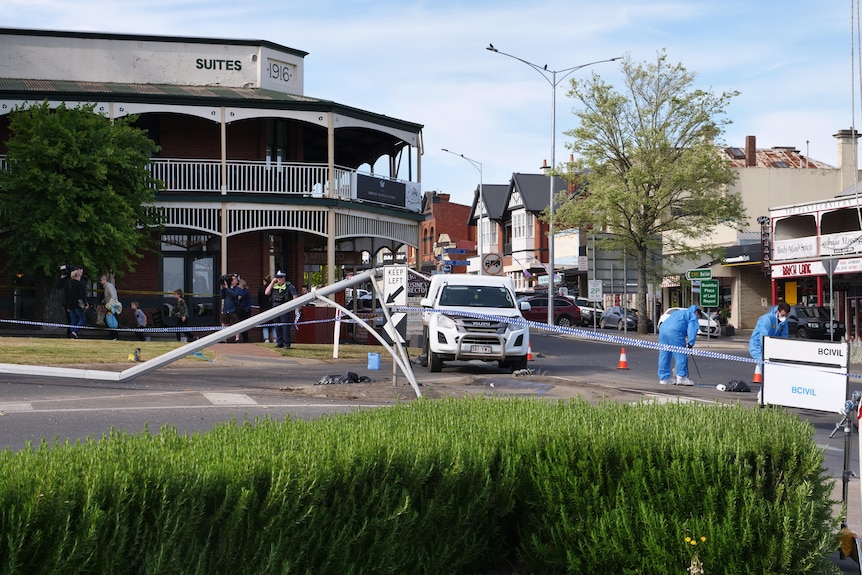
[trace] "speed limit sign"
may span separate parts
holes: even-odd
[[[503,262],[501,256],[496,253],[490,253],[484,255],[481,263],[483,272],[490,275],[500,275],[503,270]]]

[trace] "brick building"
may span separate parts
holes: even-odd
[[[172,301],[170,293],[179,287],[188,293],[194,323],[215,323],[219,305],[216,280],[223,273],[240,273],[255,294],[263,277],[282,268],[298,286],[308,271],[321,271],[329,284],[362,263],[361,252],[399,251],[405,246],[418,247],[421,210],[422,125],[304,95],[304,52],[266,41],[0,29],[0,168],[8,135],[8,111],[32,102],[46,101],[51,105],[96,104],[96,110],[110,118],[136,114],[138,123],[161,148],[149,167],[165,187],[155,202],[164,222],[159,254],[145,256],[118,286],[122,299],[140,299],[145,307],[157,309]],[[27,283],[11,271],[0,289],[0,317],[25,317],[31,312],[13,283]],[[94,278],[101,270],[87,270]]]

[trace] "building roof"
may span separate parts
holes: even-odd
[[[482,189],[482,194],[489,219],[497,221],[503,220],[507,204],[509,184],[483,184]],[[477,212],[479,192],[478,187],[474,191],[474,198],[472,204],[470,216],[470,222],[473,226],[477,217]]]
[[[509,191],[509,196],[514,193],[519,193],[525,210],[532,213],[540,213],[548,207],[550,200],[550,188],[548,177],[543,174],[528,174],[514,173],[510,182]],[[554,186],[555,194],[568,189],[568,184],[564,179],[554,176]],[[509,197],[506,197],[506,206],[509,202]]]
[[[835,167],[803,155],[796,149],[792,147],[773,147],[768,149],[756,148],[754,162],[749,162],[745,148],[733,147],[727,147],[720,150],[733,168],[741,168],[751,167],[764,168],[790,168],[835,169]]]

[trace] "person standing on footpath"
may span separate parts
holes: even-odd
[[[136,327],[142,330],[147,327],[147,317],[145,312],[140,307],[138,301],[131,301],[130,308],[134,315],[136,322]],[[143,331],[135,331],[136,336],[139,341],[147,341],[148,338]]]
[[[117,317],[122,311],[122,306],[118,299],[117,291],[114,285],[108,281],[107,275],[102,275],[99,281],[103,288],[104,292],[102,303],[106,310],[105,321],[109,329],[109,339],[114,340],[118,340],[118,334],[117,327],[119,326]]]
[[[172,316],[177,318],[177,326],[182,328],[187,326],[189,316],[187,303],[184,299],[184,293],[182,289],[177,289],[172,293],[176,299],[176,303],[172,311]],[[195,340],[195,338],[190,331],[187,331],[182,333],[178,330],[176,333],[176,340],[181,342],[181,337],[185,336],[187,342],[191,342]]]
[[[78,268],[74,268],[70,274],[60,281],[64,291],[64,306],[68,314],[69,320],[69,337],[78,339],[80,327],[85,325],[86,321],[86,311],[89,306],[87,300],[86,291],[83,284],[80,280],[82,275],[82,270]]]
[[[661,325],[659,336],[659,343],[677,347],[693,348],[699,329],[699,320],[702,316],[701,310],[693,305],[688,308],[671,314]],[[677,385],[692,386],[693,382],[688,378],[688,354],[681,352],[673,352],[663,349],[659,351],[658,370],[659,384],[666,385],[673,384]],[[671,357],[673,357],[676,371],[676,381],[671,380]]]
[[[242,321],[251,317],[251,299],[246,280],[239,278],[237,286],[236,296],[237,315],[238,321]],[[249,343],[249,332],[247,330],[235,337],[235,342],[239,343],[241,338],[243,343]]]
[[[221,324],[223,328],[229,327],[238,321],[237,306],[238,283],[239,279],[237,274],[232,274],[223,277],[220,293],[220,297],[222,301]],[[235,341],[227,339],[223,343],[229,343]]]
[[[790,311],[790,306],[787,302],[782,302],[772,308],[758,319],[749,341],[749,350],[751,357],[758,361],[758,365],[762,370],[763,348],[763,337],[777,337],[788,338],[788,324],[785,322]]]
[[[264,278],[262,285],[259,287],[257,296],[258,300],[259,313],[262,313],[272,308],[272,301],[271,296],[266,294],[266,289],[272,280],[272,276],[268,275]],[[270,328],[265,324],[261,326],[264,343],[274,343],[276,339],[275,328]]]
[[[275,307],[290,301],[297,296],[296,289],[290,282],[286,281],[286,274],[282,271],[278,271],[268,286],[265,291],[266,295],[270,295],[272,299],[272,305]],[[276,348],[291,348],[291,332],[292,322],[288,312],[279,316],[278,321],[279,325],[275,327],[276,335]]]

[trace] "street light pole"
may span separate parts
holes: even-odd
[[[482,217],[485,210],[485,206],[483,194],[483,184],[482,163],[469,158],[461,154],[442,148],[442,151],[455,155],[465,160],[478,170],[480,176],[478,205],[479,211],[477,225],[477,250],[479,261],[479,275],[484,275],[484,259],[483,234],[482,236],[483,226]]]
[[[549,173],[549,225],[548,248],[549,265],[548,324],[554,326],[554,286],[555,282],[554,249],[554,215],[555,211],[554,202],[554,180],[553,171],[556,167],[555,161],[556,111],[556,87],[570,74],[581,69],[595,64],[616,61],[622,57],[618,57],[597,61],[559,70],[548,70],[547,64],[543,67],[508,53],[502,52],[495,48],[492,43],[488,45],[487,50],[515,59],[529,66],[538,72],[549,84],[552,90],[552,138],[551,161]]]

